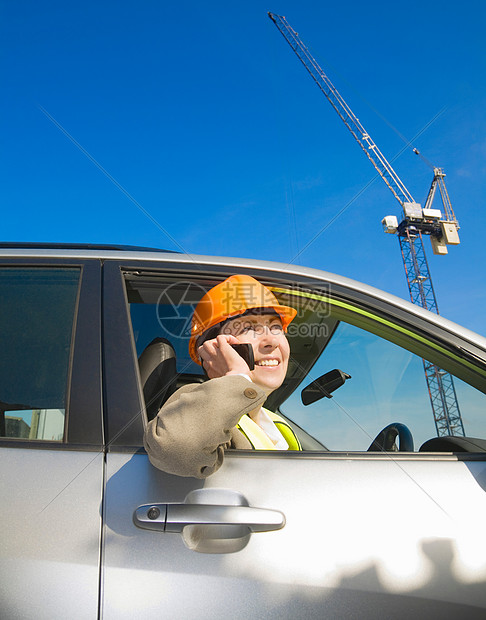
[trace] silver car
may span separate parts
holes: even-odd
[[[142,248],[89,246],[0,244],[0,303],[1,613],[3,618],[186,618],[485,618],[486,610],[486,339],[438,316],[369,286],[318,270],[268,262],[186,255]],[[304,451],[228,451],[222,468],[204,481],[170,475],[151,467],[142,442],[144,427],[173,390],[184,383],[205,381],[200,367],[191,362],[187,348],[191,312],[205,291],[233,273],[250,274],[272,289],[281,302],[298,309],[289,333],[291,359],[286,380],[266,404],[289,420],[299,437]],[[429,363],[454,376],[453,387],[463,432],[455,426],[445,433],[433,413],[423,365]]]

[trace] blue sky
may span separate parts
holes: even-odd
[[[349,276],[406,298],[408,294],[397,239],[382,232],[381,217],[401,212],[398,204],[380,178],[351,203],[376,172],[266,14],[268,10],[286,16],[383,152],[391,161],[405,144],[392,126],[411,141],[438,114],[438,118],[413,143],[430,161],[445,169],[447,185],[460,226],[461,246],[451,248],[447,257],[433,256],[427,239],[426,247],[441,314],[485,335],[486,278],[485,274],[486,62],[486,4],[480,0],[392,3],[385,1],[334,3],[307,1],[183,2],[80,1],[4,1],[0,3],[1,77],[2,81],[0,182],[3,240],[117,243],[152,246],[195,253],[246,257],[290,262],[321,229],[322,233],[293,262]],[[409,148],[392,164],[417,201],[424,202],[433,173]],[[118,187],[93,163],[93,159],[118,183]],[[349,204],[343,214],[329,226],[334,215]],[[64,134],[70,133],[91,159]],[[134,202],[160,224],[155,225]]]

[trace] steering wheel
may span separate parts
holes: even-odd
[[[413,438],[411,432],[408,427],[401,423],[391,423],[382,430],[376,437],[368,449],[368,451],[373,451],[377,452],[386,451],[396,451],[413,452],[414,448]],[[395,441],[398,435],[399,441],[399,445],[398,448]]]

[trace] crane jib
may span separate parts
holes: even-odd
[[[270,17],[301,61],[316,83],[350,131],[353,136],[384,180],[402,207],[405,202],[415,203],[414,199],[391,165],[345,101],[296,33],[287,22],[284,17],[269,13]]]

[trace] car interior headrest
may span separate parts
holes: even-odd
[[[168,340],[160,337],[157,337],[148,344],[139,357],[138,361],[143,392],[148,420],[153,419],[157,414],[160,408],[170,395],[175,391],[177,375],[175,350]]]

